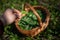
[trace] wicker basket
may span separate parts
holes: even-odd
[[[31,6],[30,4],[26,3],[24,9],[25,7],[25,11],[29,12],[30,10],[33,11],[34,14],[37,18],[39,25],[39,27],[34,28],[30,30],[22,30],[18,24],[19,20],[20,21],[23,16],[24,18],[25,14],[24,17],[22,14],[22,17],[20,15],[20,18],[17,18],[15,21],[15,25],[18,31],[23,34],[27,36],[29,36],[33,37],[45,30],[49,23],[50,15],[50,13],[45,7],[41,6]],[[46,18],[44,22],[42,22],[41,18],[37,12],[36,13],[36,9],[39,9],[45,12],[46,14]]]

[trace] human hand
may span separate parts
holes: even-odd
[[[8,25],[14,22],[16,18],[22,14],[19,12],[19,10],[16,9],[16,10],[13,9],[6,9],[6,11],[2,14],[2,16],[0,16],[0,20],[3,22],[4,25]],[[17,10],[17,11],[16,10]]]

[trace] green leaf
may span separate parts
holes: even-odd
[[[25,11],[21,11],[22,14],[27,14],[27,12]]]

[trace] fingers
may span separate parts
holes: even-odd
[[[21,13],[19,10],[15,9],[13,9],[13,14],[17,17],[15,18],[20,18],[22,14]]]
[[[15,9],[13,9],[13,11],[17,18],[21,19],[24,15],[25,17],[25,14],[22,14],[19,10]]]
[[[18,13],[20,13],[20,11],[16,9],[13,9],[13,12]]]

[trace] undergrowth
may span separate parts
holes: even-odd
[[[59,0],[49,0],[50,1],[46,0],[46,1],[42,1],[43,4],[39,3],[39,1],[36,0],[0,0],[0,16],[7,8],[15,8],[21,11],[23,11],[24,8],[24,4],[26,2],[30,3],[31,5],[37,6],[37,5],[41,5],[45,7],[50,11],[50,21],[48,27],[43,32],[37,35],[36,37],[32,38],[31,37],[27,37],[27,36],[22,35],[21,33],[18,32],[18,30],[15,27],[14,23],[10,25],[8,25],[8,26],[4,27],[4,33],[2,39],[4,39],[4,40],[60,40],[60,9],[58,8],[58,6],[60,2],[59,2]],[[27,20],[27,24],[34,25],[34,26],[32,26],[33,27],[35,26],[35,24],[38,25],[38,23],[37,20],[35,20],[37,18],[33,16],[33,17],[30,17],[35,20],[35,22],[33,21],[34,23],[30,23],[30,21],[29,20],[30,20],[29,17],[26,16],[26,18],[28,18],[26,19]],[[24,25],[25,26],[24,24],[25,24],[24,21],[20,21],[23,22],[23,25],[22,26]],[[22,19],[22,20],[25,20],[25,18]],[[26,27],[30,25],[26,25]],[[32,16],[29,14],[29,16]],[[29,19],[28,21],[27,19]],[[35,22],[37,22],[37,24]],[[28,30],[30,30],[29,28]],[[21,25],[22,23],[20,24]],[[26,22],[26,21],[25,21]]]

